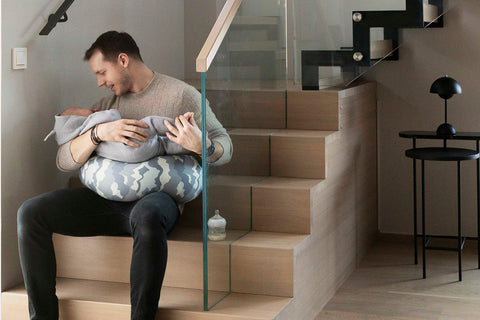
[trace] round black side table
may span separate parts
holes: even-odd
[[[463,245],[465,240],[462,239],[461,220],[461,161],[478,159],[480,155],[478,151],[460,148],[436,147],[431,147],[429,148],[414,148],[405,151],[405,155],[410,158],[421,160],[421,185],[422,219],[422,236],[423,268],[423,278],[426,278],[426,257],[425,253],[426,249],[433,250],[443,250],[458,251],[459,281],[462,281],[462,253]],[[457,196],[458,208],[457,213],[458,217],[457,248],[437,247],[429,246],[429,239],[427,242],[425,231],[425,185],[424,162],[427,161],[457,161]]]

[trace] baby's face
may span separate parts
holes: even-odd
[[[70,107],[68,108],[59,115],[64,116],[74,115],[83,116],[87,117],[93,113],[94,112],[90,109],[83,108],[79,107]]]

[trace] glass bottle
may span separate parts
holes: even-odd
[[[226,237],[226,221],[219,213],[219,209],[215,210],[215,215],[208,220],[208,239],[210,240],[217,241],[224,240]]]

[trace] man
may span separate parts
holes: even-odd
[[[119,202],[106,200],[87,188],[58,190],[32,198],[23,203],[18,212],[18,239],[21,266],[29,299],[30,320],[58,320],[58,301],[55,292],[56,265],[52,240],[52,232],[72,236],[129,235],[133,237],[133,250],[130,275],[131,289],[131,320],[154,320],[167,261],[167,234],[173,227],[180,213],[177,204],[165,193],[157,192],[149,194],[137,201],[131,202]],[[159,115],[175,119],[175,126],[165,123],[169,130],[168,138],[194,153],[202,154],[201,131],[196,123],[201,121],[201,97],[197,90],[183,82],[152,71],[144,64],[135,41],[126,33],[110,31],[101,35],[84,54],[97,80],[98,87],[107,86],[114,94],[99,101],[91,109],[118,109],[123,119],[100,124],[90,130],[59,147],[56,163],[60,170],[71,171],[80,168],[89,158],[101,141],[117,141],[133,147],[139,146],[132,140],[145,141],[147,135],[143,128],[147,125],[137,120],[146,116]],[[219,165],[230,161],[232,150],[231,140],[208,106],[206,116],[208,136],[208,163]],[[186,112],[193,112],[194,116],[186,118]]]

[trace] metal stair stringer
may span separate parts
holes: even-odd
[[[352,26],[353,39],[353,48],[338,50],[302,50],[302,90],[319,90],[319,85],[318,66],[341,66],[342,72],[353,72],[357,74],[360,67],[370,66],[372,62],[370,50],[370,28],[379,27],[384,27],[384,40],[392,40],[392,46],[393,50],[386,60],[398,60],[399,56],[398,51],[394,49],[398,47],[398,28],[408,28],[443,27],[443,0],[429,0],[427,4],[436,6],[438,11],[437,18],[434,23],[424,21],[423,0],[406,0],[406,10],[378,11],[352,11],[353,27]]]

